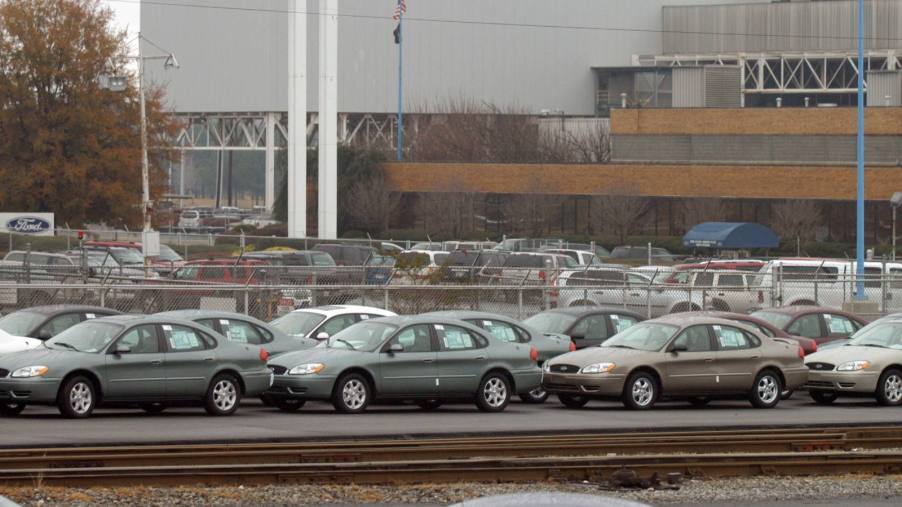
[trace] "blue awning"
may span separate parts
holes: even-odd
[[[683,244],[687,247],[726,249],[758,249],[775,248],[779,246],[779,238],[770,228],[756,223],[705,222],[694,226],[683,238]]]

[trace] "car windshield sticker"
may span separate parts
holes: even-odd
[[[169,327],[167,335],[170,346],[173,350],[182,350],[200,348],[200,343],[196,334],[191,329],[179,328],[174,330],[169,326],[164,326],[164,328]]]
[[[96,317],[96,315],[92,313],[87,313],[86,315],[86,319],[95,319]]]
[[[483,323],[483,325],[489,327],[493,326],[493,322],[488,320],[484,320]]]
[[[435,328],[438,330],[443,330],[445,329],[444,326],[439,324],[435,324]]]
[[[369,315],[365,314],[361,314],[360,317],[361,320],[367,320],[371,317]]]
[[[170,332],[172,331],[172,327],[169,325],[162,325],[162,329],[165,331]]]

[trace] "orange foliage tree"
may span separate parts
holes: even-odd
[[[10,211],[46,211],[56,213],[57,224],[68,223],[73,226],[91,222],[135,226],[140,224],[142,192],[137,78],[129,59],[127,34],[112,27],[112,12],[95,0],[18,0],[0,3],[0,209]],[[163,96],[161,88],[146,88],[150,154],[152,198],[161,192],[165,184],[165,173],[162,168],[170,152],[161,149],[172,139],[176,126],[174,118],[163,110]],[[129,76],[126,91],[111,91],[100,88],[99,78],[102,74]]]

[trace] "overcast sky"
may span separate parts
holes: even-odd
[[[118,25],[123,28],[128,28],[131,37],[136,36],[139,30],[140,14],[140,7],[139,0],[100,0],[105,4],[112,8],[116,16],[116,20]]]

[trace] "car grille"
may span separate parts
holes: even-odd
[[[818,387],[833,388],[834,386],[835,385],[831,382],[821,381],[814,381],[810,380],[804,385],[807,387]]]
[[[808,368],[812,370],[823,371],[831,371],[835,368],[834,364],[819,362],[813,362],[811,363],[807,363]]]
[[[574,365],[562,364],[555,364],[550,366],[550,371],[556,373],[571,373],[576,374],[580,369],[580,367]]]
[[[4,369],[0,369],[0,378],[4,378],[8,376],[10,372],[9,371],[9,370]]]
[[[287,372],[287,368],[282,366],[274,365],[269,365],[269,369],[273,372],[274,375],[285,375]]]
[[[543,383],[543,388],[550,391],[573,392],[581,392],[580,388],[575,385],[566,384],[550,383]]]

